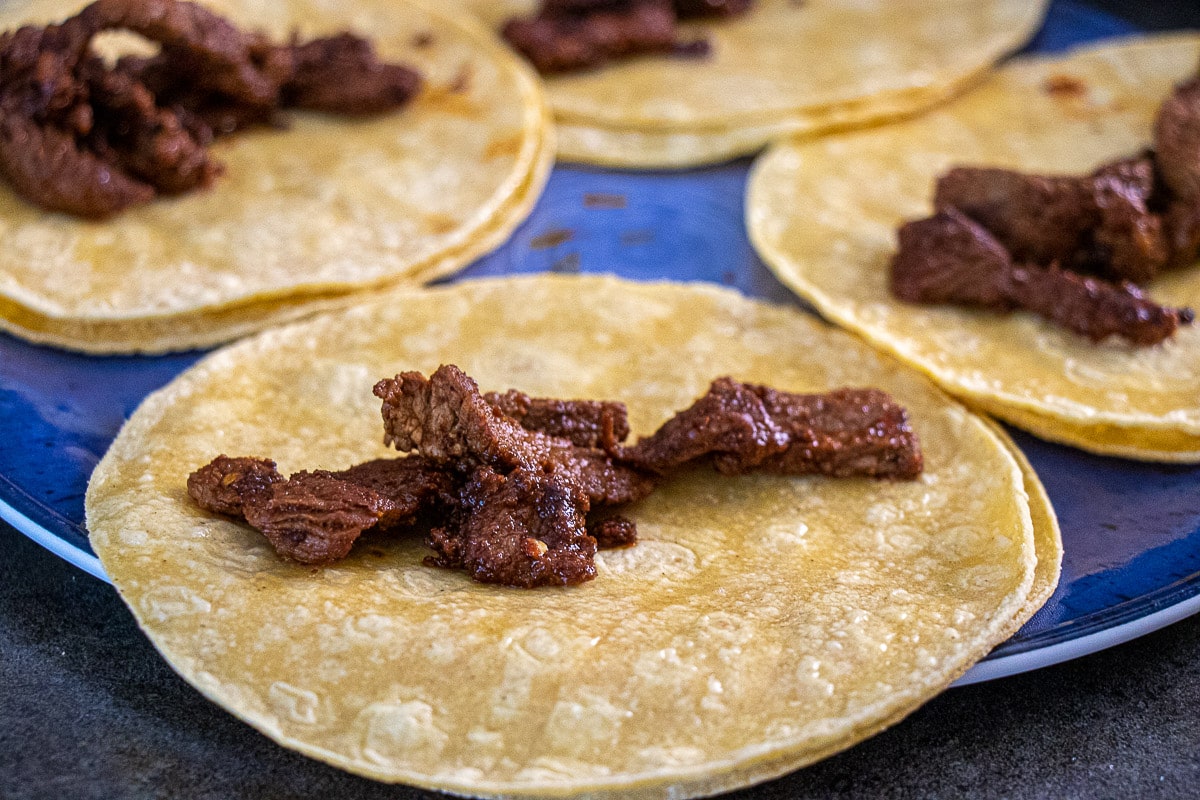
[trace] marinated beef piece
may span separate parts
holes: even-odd
[[[502,36],[529,60],[540,73],[547,74],[595,68],[616,58],[648,53],[670,53],[676,43],[676,19],[669,3],[664,0],[631,0],[626,3],[605,7],[586,13],[541,14],[532,18],[514,18],[504,24]]]
[[[893,296],[910,303],[959,304],[1006,312],[1014,308],[1009,278],[1013,262],[1008,252],[988,231],[953,208],[946,208],[931,217],[904,224],[898,231],[899,247],[891,262],[890,286]]]
[[[283,105],[335,114],[359,116],[381,113],[404,104],[418,92],[421,79],[418,73],[401,65],[380,63],[370,41],[346,33],[289,47],[295,67],[293,75],[282,87]]]
[[[713,455],[716,468],[726,474],[736,474],[751,470],[770,456],[782,453],[790,444],[787,435],[770,416],[760,397],[743,384],[726,377],[713,382],[707,394],[665,422],[652,436],[640,439],[635,446],[616,451],[619,460],[663,475],[693,461]]]
[[[364,530],[406,527],[426,512],[433,512],[427,542],[436,554],[425,561],[432,566],[464,569],[477,581],[523,587],[576,584],[594,578],[596,548],[630,546],[638,540],[635,522],[605,510],[589,524],[587,516],[593,509],[635,502],[650,494],[666,472],[696,459],[710,458],[719,471],[735,474],[757,469],[793,474],[864,475],[876,477],[914,477],[921,469],[920,449],[903,410],[881,391],[841,390],[825,395],[794,395],[721,377],[707,395],[633,448],[617,444],[628,432],[623,404],[531,398],[519,392],[481,395],[475,382],[454,365],[443,365],[428,378],[412,371],[375,384],[375,393],[381,398],[387,443],[418,455],[367,462],[338,472],[300,472],[285,480],[268,459],[219,457],[188,478],[188,493],[204,508],[244,519],[265,534],[283,557],[317,565],[344,557]],[[573,439],[523,427],[506,409],[512,410],[524,423],[570,435]]]
[[[420,457],[375,460],[338,472],[321,471],[296,473],[286,480],[279,474],[272,460],[221,456],[188,477],[188,493],[204,509],[245,519],[251,526],[263,533],[282,556],[307,564],[329,563],[344,558],[363,531],[372,528],[388,529],[411,524],[425,509],[454,503],[458,480]]]
[[[1180,325],[1190,325],[1194,320],[1193,309],[1164,307],[1152,301],[1134,284],[1127,282],[1116,284],[1054,268],[1047,269],[1015,267],[1012,276],[1013,297],[1018,306],[1032,311],[1096,342],[1112,336],[1122,336],[1134,345],[1147,346],[1158,344],[1172,336]]]
[[[461,493],[461,507],[450,525],[432,530],[429,542],[437,554],[426,561],[434,566],[465,569],[475,581],[527,588],[549,585],[573,585],[595,578],[594,556],[597,548],[596,540],[587,534],[585,524],[587,499],[576,486],[553,471],[517,469],[505,476],[485,466],[474,471]]]
[[[610,549],[635,545],[638,539],[636,525],[633,521],[621,516],[614,516],[593,522],[588,524],[588,534],[595,539],[600,549]]]
[[[653,435],[619,452],[619,460],[662,473],[707,456],[720,473],[734,475],[756,470],[787,474],[822,474],[836,477],[913,478],[924,468],[918,440],[908,422],[906,412],[884,392],[867,389],[841,389],[825,394],[807,395],[788,393],[723,377],[713,382],[708,393],[691,407],[676,414]]]
[[[89,92],[93,126],[84,140],[90,149],[126,173],[153,186],[157,193],[172,195],[210,186],[222,171],[219,165],[210,159],[206,148],[212,137],[208,131],[189,129],[174,111],[159,108],[152,93],[127,72],[107,69],[98,58],[90,58],[81,64],[79,74]]]
[[[768,413],[788,436],[789,446],[781,453],[769,456],[756,468],[762,471],[784,474],[815,473],[835,477],[863,477],[897,479],[914,479],[923,471],[923,458],[918,439],[909,422],[906,410],[883,391],[866,388],[842,388],[823,394],[797,394],[779,391],[767,386],[749,385],[750,389],[761,398]]]
[[[188,494],[202,509],[244,519],[243,507],[246,502],[253,502],[270,493],[270,486],[284,480],[273,460],[247,457],[229,457],[222,455],[190,475],[187,481]]]
[[[570,446],[559,446],[552,450],[543,469],[551,469],[580,488],[593,506],[609,506],[636,502],[651,494],[660,480],[660,476],[635,464],[618,463],[603,450]]]
[[[178,0],[98,0],[58,26],[26,27],[0,35],[0,176],[26,199],[46,209],[99,219],[162,195],[209,187],[222,171],[205,150],[213,138],[251,125],[276,122],[279,108],[295,106],[346,114],[376,113],[401,106],[416,92],[420,78],[404,67],[379,63],[370,44],[349,34],[275,47],[260,34],[241,32],[228,21],[195,4]],[[88,50],[96,33],[125,28],[161,45],[160,55],[150,58],[123,57],[112,68]]]
[[[599,447],[607,439],[614,441],[624,441],[630,433],[625,404],[618,402],[533,398],[515,389],[504,393],[489,392],[484,395],[485,400],[497,410],[521,424],[526,429],[565,439],[580,447]]]
[[[1169,255],[1159,219],[1146,206],[1152,190],[1153,165],[1147,160],[1139,164],[1123,163],[1121,168],[1081,178],[1061,176],[1046,177],[993,168],[954,168],[937,181],[935,205],[938,210],[956,209],[982,226],[1006,249],[1015,262],[1048,266],[1052,264],[1117,279],[1147,282],[1166,264]]]
[[[662,53],[693,57],[704,57],[711,51],[708,40],[679,41],[677,19],[711,16],[726,17],[745,13],[752,4],[752,0],[608,0],[544,0],[537,15],[530,18],[513,18],[504,25],[502,35],[516,49],[527,57],[542,74],[592,69],[615,59],[642,54]]]
[[[546,436],[526,429],[488,403],[482,396],[475,381],[453,365],[443,365],[427,379],[420,372],[405,372],[392,379],[381,380],[374,387],[374,394],[381,399],[385,434],[384,442],[402,452],[418,452],[437,463],[454,462],[471,466],[484,465],[503,470],[516,468],[537,469],[546,463],[554,443]]]
[[[1163,180],[1177,199],[1200,203],[1200,76],[1177,88],[1170,98],[1163,103],[1156,119],[1154,131],[1154,144],[1157,165]]]
[[[753,0],[673,0],[674,7],[680,19],[685,19],[701,17],[726,17],[739,15],[748,11],[753,4]]]
[[[177,0],[97,0],[78,12],[76,19],[89,37],[106,30],[127,29],[161,45],[167,53],[185,53],[193,74],[191,79],[205,88],[251,104],[272,105],[277,102],[278,79],[260,68],[249,54],[255,38],[242,32],[227,20],[194,3]]]
[[[1190,309],[1168,309],[1150,301],[1131,283],[1114,284],[1053,268],[1015,266],[1005,249],[982,226],[952,210],[943,210],[930,218],[908,223],[899,230],[900,247],[891,263],[891,286],[893,294],[904,301],[919,303],[947,303],[1005,311],[1021,307],[1097,341],[1116,334],[1138,345],[1156,344],[1171,336],[1180,324],[1190,324],[1194,318]]]
[[[357,465],[345,470],[334,472],[319,471],[315,473],[338,479],[375,492],[388,500],[390,506],[380,521],[380,527],[387,528],[411,524],[421,513],[432,508],[454,506],[460,481],[456,475],[420,456],[411,456],[404,458],[377,459]]]
[[[91,153],[79,150],[75,137],[55,127],[44,127],[25,116],[9,113],[0,99],[0,176],[21,196],[41,207],[92,219],[101,219],[129,207],[149,202],[155,195],[153,187],[121,172]]]
[[[480,393],[476,382],[455,366],[443,365],[428,378],[414,371],[378,382],[373,391],[381,399],[386,443],[403,452],[417,452],[439,464],[453,463],[460,469],[484,465],[504,473],[510,469],[553,470],[566,474],[596,504],[608,505],[634,501],[651,493],[655,480],[629,466],[614,464],[605,452],[596,448],[576,446],[568,439],[528,430],[499,408],[508,400],[494,406]],[[603,403],[587,412],[605,416]]]
[[[270,493],[242,506],[247,524],[263,533],[281,556],[305,564],[328,564],[346,557],[354,543],[365,530],[375,527],[386,516],[395,512],[393,504],[378,492],[322,473],[300,472],[285,481],[272,484]]]

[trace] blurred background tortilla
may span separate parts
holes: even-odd
[[[155,352],[207,345],[332,303],[350,293],[396,282],[414,282],[453,272],[500,243],[523,220],[541,192],[555,151],[539,83],[529,69],[470,20],[455,20],[407,0],[364,0],[349,6],[309,0],[215,0],[206,5],[247,28],[267,30],[277,40],[297,31],[304,38],[350,29],[370,37],[383,57],[415,65],[426,79],[425,89],[412,104],[397,112],[365,120],[295,113],[287,130],[260,129],[218,141],[212,149],[227,171],[210,190],[157,200],[100,223],[40,211],[0,185],[0,325],[16,335],[81,350]],[[64,18],[79,4],[39,0],[0,6],[0,28]]]
[[[1003,56],[1025,42],[1037,28],[1045,12],[1045,0],[985,0],[967,3],[955,0],[823,0],[758,0],[751,12],[737,19],[694,22],[683,25],[682,41],[704,36],[713,44],[710,57],[697,59],[651,56],[613,63],[592,71],[546,77],[548,97],[557,121],[566,129],[560,145],[559,158],[573,162],[633,168],[696,166],[755,152],[782,130],[815,132],[882,121],[919,111],[969,85]],[[538,0],[455,0],[498,32],[506,18],[535,13]]]
[[[1004,315],[950,307],[907,305],[893,298],[887,288],[887,268],[900,222],[930,214],[935,178],[953,165],[995,166],[1037,173],[1085,173],[1101,163],[1148,147],[1154,115],[1175,84],[1195,74],[1200,56],[1200,36],[1190,34],[1143,38],[1086,48],[1064,58],[1024,59],[1006,66],[975,91],[921,118],[886,127],[822,139],[779,142],[755,165],[747,192],[747,221],[752,243],[778,277],[827,317],[932,376],[943,388],[974,406],[1043,437],[1100,453],[1147,460],[1200,462],[1200,326],[1185,326],[1160,347],[1134,348],[1113,339],[1098,345],[1024,312]],[[1166,272],[1147,287],[1148,295],[1166,305],[1200,307],[1200,266]],[[1075,92],[1050,91],[1063,78],[1081,87]]]

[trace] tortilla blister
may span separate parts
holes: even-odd
[[[1200,328],[1185,326],[1160,347],[1134,348],[1112,339],[1098,345],[1024,312],[1006,315],[949,307],[906,305],[890,296],[886,274],[900,222],[930,214],[935,178],[954,164],[996,166],[1037,173],[1085,173],[1106,160],[1140,151],[1150,143],[1154,115],[1175,84],[1194,74],[1200,57],[1200,36],[1179,34],[1087,48],[1065,58],[1023,60],[1004,67],[976,91],[918,119],[893,126],[823,139],[777,143],[754,167],[747,193],[747,224],[753,244],[777,276],[829,318],[933,377],[942,387],[976,407],[1041,436],[1095,452],[1137,459],[1200,462]],[[1146,288],[1150,296],[1167,305],[1200,307],[1200,265],[1163,274]]]
[[[349,301],[349,293],[451,273],[503,241],[525,217],[543,188],[555,149],[539,81],[530,69],[472,20],[455,19],[408,0],[366,0],[348,8],[315,0],[223,0],[208,5],[242,25],[285,38],[295,29],[304,37],[351,29],[371,37],[383,57],[418,66],[427,86],[408,108],[364,121],[297,112],[286,130],[256,130],[218,141],[212,149],[227,171],[210,190],[158,200],[100,223],[39,211],[0,185],[0,327],[27,338],[91,352],[158,352],[212,344],[278,321]],[[79,6],[51,0],[0,6],[0,29],[64,18]]]
[[[380,302],[264,333],[219,351],[146,400],[118,436],[89,483],[85,513],[93,547],[144,630],[173,667],[204,694],[285,746],[367,777],[477,796],[693,797],[762,781],[844,748],[904,716],[949,683],[1028,618],[1037,561],[1032,520],[1052,518],[1046,506],[1031,513],[1019,466],[988,426],[916,373],[794,309],[753,302],[718,287],[629,283],[610,278],[542,276],[397,292]],[[201,512],[185,496],[186,475],[219,453],[271,455],[284,471],[339,467],[386,454],[371,384],[405,369],[432,370],[440,363],[458,363],[487,390],[514,387],[539,395],[624,399],[635,432],[649,432],[723,373],[794,390],[821,390],[843,385],[880,385],[908,407],[926,454],[927,472],[915,483],[756,475],[730,479],[700,468],[683,474],[628,512],[639,525],[639,545],[599,554],[597,580],[575,588],[520,591],[472,583],[463,573],[422,567],[422,543],[369,537],[346,561],[320,571],[282,562],[248,527]]]
[[[651,56],[608,65],[584,73],[550,76],[546,79],[549,102],[564,132],[560,142],[560,158],[575,162],[633,168],[694,166],[752,153],[783,132],[817,132],[884,121],[920,111],[967,85],[1034,33],[1047,5],[1043,0],[987,0],[968,4],[956,0],[851,2],[847,0],[811,0],[800,5],[789,0],[758,0],[753,10],[738,19],[683,24],[682,41],[705,36],[713,44],[710,57],[694,59]],[[496,30],[511,16],[532,14],[540,4],[534,0],[457,0]]]

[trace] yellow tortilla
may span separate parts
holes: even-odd
[[[651,56],[610,64],[592,71],[546,77],[548,97],[557,121],[565,128],[560,156],[565,160],[601,165],[640,168],[692,166],[752,153],[782,131],[820,131],[880,121],[919,111],[954,92],[1026,40],[1040,23],[1046,4],[1041,0],[988,0],[966,3],[956,0],[806,0],[758,0],[753,11],[737,19],[694,22],[683,26],[682,40],[704,36],[712,43],[712,55],[704,60]],[[532,14],[540,4],[537,0],[457,0],[497,31],[508,17]]]
[[[475,796],[693,797],[762,781],[849,746],[901,718],[956,678],[1024,620],[1036,576],[1033,519],[1019,466],[987,424],[949,399],[924,378],[795,309],[755,303],[718,287],[629,283],[610,278],[543,276],[396,292],[377,303],[265,333],[221,350],[145,401],[94,472],[85,504],[92,546],[147,634],[175,669],[208,697],[287,747],[365,776]],[[639,523],[640,544],[599,555],[597,580],[575,588],[520,591],[472,583],[463,573],[423,567],[421,542],[376,539],[333,567],[318,571],[282,562],[248,527],[201,512],[185,496],[186,475],[219,453],[271,455],[284,471],[339,467],[386,454],[372,382],[405,369],[434,370],[441,363],[458,363],[487,390],[514,387],[539,395],[623,399],[635,433],[648,433],[724,373],[801,392],[865,384],[887,389],[908,408],[926,455],[927,472],[915,483],[756,475],[729,479],[702,468],[687,472],[626,512]]]
[[[1159,105],[1176,83],[1195,73],[1200,54],[1200,37],[1191,34],[1159,37],[1089,48],[1065,58],[1024,60],[1005,67],[977,91],[923,117],[894,126],[824,139],[778,143],[755,166],[748,191],[747,218],[752,242],[779,278],[828,317],[932,376],[943,388],[979,408],[1044,437],[1101,453],[1148,460],[1200,462],[1200,326],[1183,327],[1172,340],[1153,348],[1135,348],[1113,339],[1098,345],[1027,313],[1004,315],[950,307],[907,305],[893,299],[887,288],[887,270],[900,222],[930,214],[934,179],[954,164],[999,166],[1037,173],[1081,173],[1115,157],[1135,152],[1151,143],[1151,125]],[[1200,265],[1169,272],[1146,287],[1151,297],[1168,305],[1200,307]],[[1085,86],[1080,94],[1047,91],[1047,82],[1066,77]]]
[[[819,135],[886,122],[913,114],[959,92],[980,76],[972,74],[957,83],[819,110],[770,123],[722,126],[684,131],[675,130],[661,131],[633,128],[609,128],[574,122],[559,122],[556,127],[558,158],[563,161],[626,169],[680,169],[721,162],[757,152],[773,141],[791,136]]]
[[[303,312],[353,292],[453,272],[504,240],[524,218],[543,187],[555,151],[539,83],[528,68],[471,20],[455,20],[407,0],[365,0],[348,7],[309,0],[222,0],[208,5],[245,27],[265,30],[279,40],[296,30],[305,38],[350,29],[370,37],[383,57],[417,66],[427,83],[416,101],[395,113],[361,120],[297,112],[287,130],[254,130],[218,141],[212,149],[227,171],[210,190],[158,200],[98,224],[38,210],[0,184],[0,327],[34,339],[90,351],[157,351],[207,345]],[[49,0],[0,7],[0,28],[64,18],[78,6]]]

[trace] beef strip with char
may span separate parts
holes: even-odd
[[[1154,137],[1155,156],[1160,175],[1174,196],[1182,200],[1200,201],[1200,77],[1196,77],[1178,87],[1160,108],[1155,122]]]
[[[381,399],[386,443],[403,452],[416,452],[438,463],[453,464],[460,469],[483,465],[504,473],[513,469],[554,471],[570,474],[570,480],[583,489],[590,502],[602,506],[639,500],[654,489],[655,478],[629,466],[615,463],[602,449],[573,445],[572,440],[528,429],[484,398],[474,380],[453,365],[443,365],[428,378],[417,372],[407,372],[375,384],[375,394]],[[606,414],[602,404],[589,408],[578,403],[579,419],[598,414],[601,422]],[[578,434],[582,426],[569,425]]]
[[[1016,262],[1048,266],[1055,264],[1065,268],[1139,283],[1149,281],[1166,265],[1169,254],[1160,219],[1146,207],[1152,191],[1153,164],[1145,159],[1085,177],[1027,175],[1006,169],[957,167],[938,179],[934,203],[937,210],[955,209],[986,228]]]
[[[420,513],[441,504],[453,503],[458,484],[457,477],[419,457],[373,460],[339,472],[321,471],[297,473],[286,479],[277,472],[275,462],[265,459],[221,456],[188,477],[188,494],[204,509],[244,519],[255,529],[261,531],[282,556],[305,564],[325,564],[344,558],[363,531],[375,528],[389,530],[412,524]]]
[[[490,392],[483,395],[491,406],[519,423],[524,428],[567,440],[580,447],[600,447],[605,440],[624,441],[630,433],[625,403],[581,400],[561,400],[549,398],[534,398],[514,389],[502,393]]]
[[[864,477],[894,479],[913,479],[923,471],[923,459],[918,439],[909,422],[906,410],[884,391],[867,388],[843,388],[820,394],[800,394],[785,392],[761,385],[747,385],[748,389],[761,398],[768,414],[788,436],[788,447],[780,453],[769,455],[756,467],[761,471],[785,474],[815,473],[835,477]]]
[[[594,578],[596,548],[629,546],[638,540],[634,521],[605,511],[589,522],[587,514],[595,507],[611,507],[645,498],[667,470],[707,457],[724,473],[742,473],[756,468],[775,472],[910,478],[921,470],[919,448],[902,410],[880,391],[842,390],[825,395],[795,395],[724,378],[716,380],[708,395],[632,448],[617,444],[628,433],[623,404],[532,398],[516,391],[483,396],[474,381],[453,365],[443,365],[428,378],[413,371],[377,383],[388,444],[417,455],[369,462],[338,472],[300,472],[285,480],[268,459],[219,457],[189,477],[188,492],[202,508],[242,518],[264,533],[283,556],[306,563],[325,563],[345,556],[362,531],[409,526],[420,512],[433,509],[441,519],[428,533],[431,565],[464,569],[477,581],[525,587],[574,584]],[[603,443],[607,450],[576,442]],[[511,408],[522,422],[504,412]]]
[[[428,378],[418,372],[404,372],[392,379],[381,380],[374,387],[374,394],[381,399],[385,434],[384,443],[402,452],[417,452],[434,462],[489,466],[501,470],[518,468],[539,469],[548,460],[550,451],[555,445],[551,437],[526,429],[486,401],[474,380],[453,365],[443,365]]]
[[[575,565],[586,550],[595,551],[596,541],[585,533],[586,516],[593,506],[624,504],[644,498],[656,487],[656,476],[615,462],[600,448],[576,445],[571,439],[528,429],[502,409],[514,405],[527,424],[542,423],[555,430],[569,432],[581,440],[593,440],[613,425],[616,404],[562,403],[512,393],[485,398],[474,381],[454,365],[443,365],[428,378],[413,371],[377,383],[374,392],[381,399],[386,443],[472,475],[455,519],[430,534],[430,545],[440,553],[438,563],[464,566],[478,581],[491,582],[517,581],[517,585],[576,582],[589,579],[595,572],[579,572]],[[570,526],[549,539],[534,532],[552,524]],[[540,540],[548,550],[535,553],[527,540]],[[484,568],[482,559],[494,561],[494,572]],[[495,502],[479,504],[487,497],[495,497]],[[636,531],[625,531],[625,537],[636,537]]]
[[[674,0],[673,5],[680,19],[686,19],[708,17],[727,17],[740,15],[748,11],[753,4],[754,0]]]
[[[1200,255],[1200,76],[1182,84],[1160,108],[1154,127],[1155,159],[1164,192],[1168,197],[1165,202],[1164,223],[1171,252],[1171,267],[1192,265]]]
[[[667,53],[695,56],[708,55],[708,41],[681,42],[678,35],[677,20],[704,17],[729,17],[747,12],[753,0],[593,0],[545,0],[534,17],[510,19],[505,24],[501,33],[512,46],[527,57],[539,71],[546,74],[595,68],[615,59],[642,54]]]
[[[278,108],[294,106],[345,114],[375,113],[401,106],[418,90],[419,76],[404,67],[379,63],[370,44],[349,34],[276,47],[259,34],[242,32],[225,19],[193,3],[176,0],[98,0],[59,25],[28,27],[0,34],[0,175],[24,198],[46,209],[99,219],[152,199],[156,194],[174,194],[211,185],[221,170],[205,150],[213,138],[250,125],[274,122]],[[98,32],[126,28],[162,45],[154,58],[122,58],[111,68],[88,50]]]
[[[671,52],[676,45],[676,19],[670,4],[661,0],[632,0],[628,3],[607,5],[585,13],[557,13],[543,14],[530,18],[515,18],[506,22],[502,30],[503,37],[529,60],[540,73],[547,74],[595,68],[617,58],[638,54]]]
[[[1138,345],[1152,345],[1171,337],[1179,325],[1193,322],[1192,310],[1168,308],[1155,304],[1131,283],[1114,284],[1057,269],[1014,265],[1008,251],[981,225],[954,210],[943,210],[929,218],[907,223],[899,231],[900,246],[891,263],[891,288],[896,297],[909,302],[948,303],[1006,312],[1018,308],[1029,310],[1097,342],[1117,334]]]
[[[450,525],[432,530],[428,541],[437,554],[427,561],[435,566],[465,569],[476,581],[528,588],[547,585],[574,585],[594,578],[597,541],[586,532],[587,497],[564,473],[519,468],[505,475],[483,465],[472,472],[460,496],[460,504]]]
[[[361,116],[382,113],[404,104],[418,92],[421,80],[417,72],[401,65],[380,62],[371,42],[349,33],[336,35],[286,47],[294,64],[294,72],[281,88],[281,105],[341,115]]]
[[[789,393],[724,377],[713,382],[707,394],[687,409],[673,416],[651,436],[640,440],[634,447],[618,449],[618,459],[661,474],[702,458],[710,458],[717,471],[732,475],[758,470],[786,474],[822,474],[836,477],[913,478],[921,472],[923,463],[917,438],[909,425],[905,411],[884,392],[870,389],[841,389],[829,393],[808,395]]]

